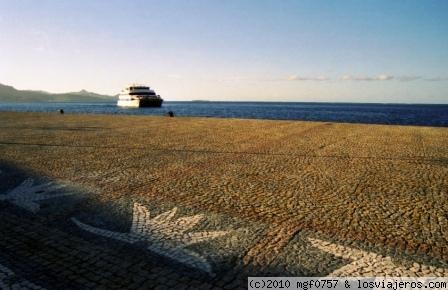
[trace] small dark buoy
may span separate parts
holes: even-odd
[[[59,110],[60,114],[64,114],[64,110],[62,109]]]
[[[165,114],[169,117],[174,117],[174,112],[170,111]]]

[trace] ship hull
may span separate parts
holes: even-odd
[[[141,99],[139,105],[139,107],[161,107],[163,100],[161,99]]]
[[[117,105],[121,107],[132,107],[136,108],[141,107],[161,107],[163,100],[161,99],[138,99],[134,100],[118,100]]]

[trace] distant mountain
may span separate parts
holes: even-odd
[[[16,103],[33,102],[108,102],[108,101],[112,102],[116,100],[116,96],[103,95],[90,92],[83,90],[78,92],[60,93],[50,93],[42,91],[26,90],[18,90],[11,86],[0,84],[0,102],[12,102]]]

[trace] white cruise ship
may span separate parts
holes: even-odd
[[[147,86],[134,84],[125,88],[119,95],[117,105],[124,107],[161,107],[163,99]]]

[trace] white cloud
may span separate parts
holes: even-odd
[[[383,75],[373,76],[361,76],[343,75],[341,78],[340,76],[340,80],[349,81],[385,81],[394,79],[394,76],[382,74]]]
[[[437,77],[425,78],[421,76],[416,76],[408,75],[398,76],[388,75],[382,74],[384,75],[372,76],[363,76],[343,75],[340,79],[340,80],[347,81],[378,81],[397,80],[403,82],[408,82],[420,80],[437,82],[440,81],[448,81],[448,77]]]
[[[288,82],[289,81],[324,81],[329,80],[329,78],[324,76],[316,76],[318,77],[310,76],[303,76],[295,75],[291,75],[287,77]]]
[[[389,74],[383,74],[370,76],[368,75],[350,75],[352,74],[343,75],[338,78],[333,78],[322,75],[314,76],[300,75],[296,74],[292,74],[286,77],[275,77],[253,78],[234,77],[225,79],[215,80],[220,82],[253,81],[273,81],[277,82],[288,81],[313,81],[317,82],[337,80],[344,81],[360,81],[369,82],[394,81],[404,82],[423,81],[448,81],[448,77],[434,77],[428,78],[423,76],[413,75],[400,75],[396,76]],[[173,78],[178,77],[177,75],[169,75]]]
[[[423,77],[419,76],[399,76],[401,77],[397,77],[398,80],[404,82],[408,82],[412,81],[419,80]]]
[[[374,79],[374,80],[378,80],[382,81],[387,80],[391,80],[395,77],[388,75],[380,75],[375,78]]]

